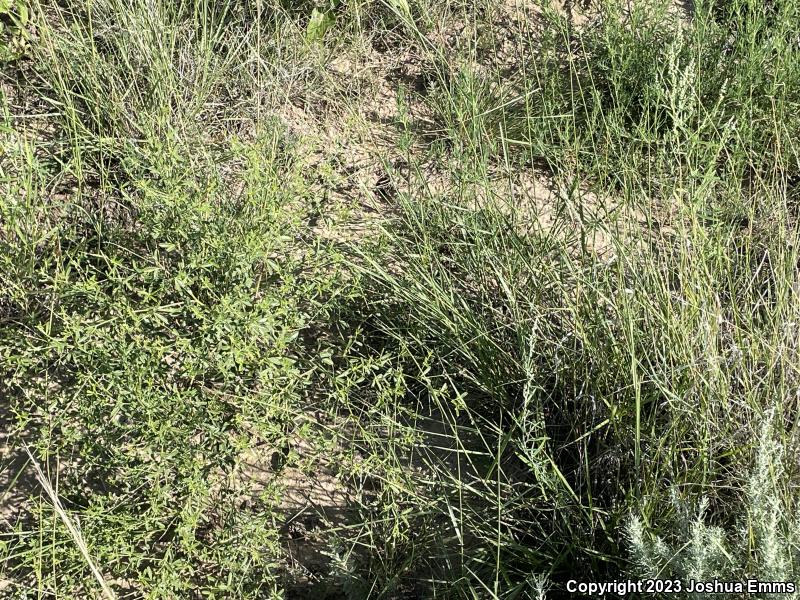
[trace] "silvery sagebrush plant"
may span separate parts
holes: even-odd
[[[800,525],[793,503],[787,500],[788,481],[785,465],[786,446],[777,439],[774,411],[769,411],[764,419],[759,436],[755,460],[742,494],[741,512],[736,527],[725,528],[711,524],[710,503],[706,496],[694,503],[681,497],[676,489],[670,490],[676,516],[658,533],[638,515],[632,517],[626,527],[633,567],[638,576],[653,578],[675,578],[683,580],[708,581],[715,579],[727,581],[794,582],[797,574]]]

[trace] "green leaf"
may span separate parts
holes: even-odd
[[[11,9],[13,5],[13,0],[0,0],[0,14],[10,12]]]
[[[310,42],[315,42],[321,40],[329,29],[335,24],[336,18],[331,10],[323,11],[315,7],[311,14],[306,31],[306,39]]]
[[[409,4],[408,0],[390,0],[390,4],[394,11],[398,14],[405,19],[411,19],[411,8]]]

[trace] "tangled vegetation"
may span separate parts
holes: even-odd
[[[798,413],[800,402],[800,0],[711,0],[578,3],[543,0],[91,0],[0,0],[0,598],[568,598],[566,582],[655,578],[798,582],[800,572]]]

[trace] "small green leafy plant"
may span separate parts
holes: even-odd
[[[308,23],[306,27],[306,39],[310,42],[316,42],[322,40],[327,32],[333,27],[336,21],[336,17],[335,10],[340,3],[339,0],[329,0],[323,4],[314,6],[310,14]]]
[[[27,49],[30,35],[28,30],[29,20],[28,8],[19,0],[0,0],[0,62],[8,62],[19,59]]]

